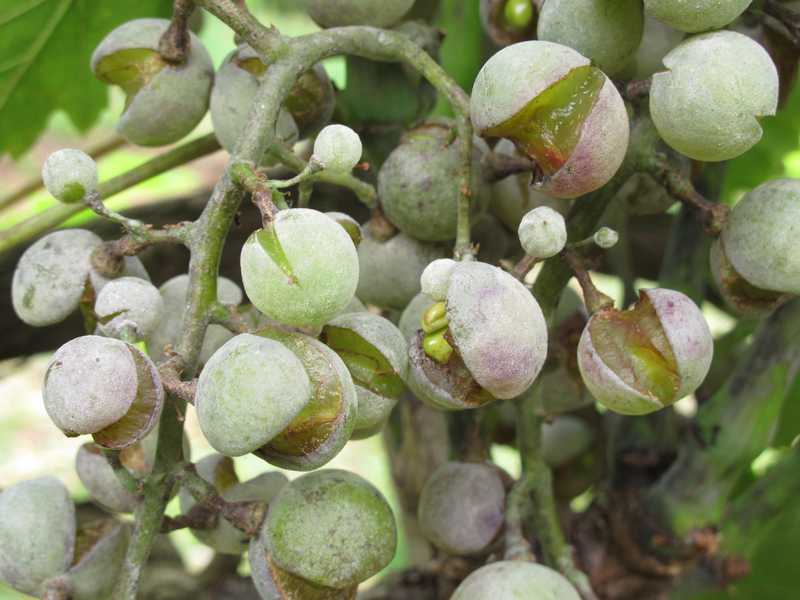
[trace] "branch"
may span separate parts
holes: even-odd
[[[230,27],[235,33],[266,58],[268,64],[279,56],[286,53],[285,41],[277,29],[264,27],[247,9],[244,3],[233,0],[194,0],[195,5],[204,8]]]
[[[595,286],[590,276],[583,263],[583,261],[576,251],[570,248],[565,248],[560,254],[562,258],[568,265],[580,285],[583,292],[584,301],[590,314],[609,308],[613,308],[614,304],[614,300],[602,292]]]
[[[159,53],[165,61],[176,64],[181,64],[186,60],[186,56],[189,49],[190,40],[188,22],[195,8],[193,0],[174,0],[172,18],[169,27],[162,36],[159,42]]]
[[[101,198],[107,199],[140,183],[193,160],[217,151],[221,147],[213,134],[209,134],[171,150],[150,160],[135,168],[100,184],[97,188]],[[18,245],[37,237],[62,223],[85,209],[83,205],[73,205],[59,204],[15,225],[8,230],[0,233],[0,254]]]

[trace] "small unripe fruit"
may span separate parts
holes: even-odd
[[[158,289],[149,282],[142,279],[131,277],[121,277],[110,282],[98,293],[95,305],[95,310],[99,323],[100,330],[106,335],[112,337],[119,337],[126,329],[134,332],[139,339],[144,339],[152,335],[163,315],[164,304]]]
[[[422,330],[409,346],[410,370],[408,383],[418,397],[440,408],[453,409],[476,408],[495,399],[509,399],[519,395],[529,387],[541,370],[547,351],[547,330],[541,310],[531,293],[518,281],[500,269],[483,263],[471,261],[458,263],[451,276],[446,300],[430,307],[422,318]]]
[[[245,482],[240,483],[231,458],[217,454],[210,454],[196,463],[197,474],[213,486],[223,499],[229,502],[258,502],[269,503],[289,481],[285,475],[276,471],[267,472]],[[210,529],[191,529],[193,535],[204,544],[223,554],[239,555],[246,549],[248,541],[246,534],[232,525],[229,521],[220,516],[216,526]],[[186,515],[196,504],[195,498],[183,487],[179,494],[181,511]]]
[[[538,259],[545,259],[556,255],[563,249],[567,241],[566,224],[562,215],[554,210],[545,206],[534,209],[524,216],[518,228],[518,234],[522,247],[529,256]]]
[[[428,265],[423,272],[420,278],[421,292],[424,294],[437,301],[442,301],[446,299],[451,277],[455,268],[458,263],[452,259],[444,258],[435,260]]]
[[[362,151],[362,143],[357,133],[347,126],[335,124],[329,125],[322,129],[315,140],[313,152],[311,159],[328,171],[342,173],[349,173],[361,159]]]
[[[471,97],[471,117],[477,133],[484,137],[509,139],[530,158],[535,160],[544,177],[537,184],[541,191],[553,197],[572,198],[593,191],[608,182],[622,164],[628,144],[629,131],[628,116],[622,99],[612,82],[585,57],[568,47],[544,41],[520,42],[503,49],[486,62],[476,78]]]
[[[261,448],[282,432],[298,415],[309,402],[311,395],[311,385],[304,366],[294,353],[279,342],[250,334],[240,334],[228,341],[209,359],[199,378],[195,403],[201,429],[211,445],[217,451],[228,456],[240,456]]]
[[[320,339],[341,357],[351,374],[358,400],[358,409],[352,439],[363,439],[380,431],[405,388],[404,381],[408,370],[407,345],[400,331],[389,320],[367,312],[339,315],[325,326]]]
[[[420,527],[425,537],[439,549],[448,554],[459,556],[479,555],[488,551],[503,527],[505,507],[505,490],[497,468],[484,464],[448,462],[437,469],[426,482],[419,499],[418,516]]]
[[[411,343],[416,336],[417,332],[421,330],[421,325],[422,317],[432,305],[436,303],[431,297],[421,292],[415,296],[403,311],[398,324],[399,329],[408,343]]]
[[[253,233],[244,245],[241,254],[241,268],[245,291],[254,305],[266,315],[286,324],[296,326],[320,326],[340,312],[353,299],[359,280],[359,265],[358,254],[348,233],[332,219],[315,210],[299,208],[280,211],[266,227]]]
[[[678,30],[691,33],[720,29],[734,21],[751,4],[753,0],[700,0],[689,2],[682,0],[644,0],[644,7],[647,14]]]
[[[306,471],[321,467],[338,454],[351,437],[359,415],[359,402],[353,380],[347,367],[338,354],[316,339],[297,333],[289,333],[268,326],[257,333],[262,336],[278,341],[294,353],[304,366],[311,385],[311,394],[309,402],[284,430],[255,452],[257,456],[279,467]]]
[[[425,241],[446,241],[456,238],[458,205],[461,193],[458,181],[461,167],[460,141],[456,135],[454,124],[448,120],[437,120],[424,123],[408,132],[382,165],[378,177],[378,195],[385,214],[392,223],[409,236]],[[471,188],[472,193],[471,204],[473,214],[480,212],[486,206],[487,189],[482,176],[481,158],[486,152],[485,142],[477,138],[473,148]]]
[[[125,23],[108,34],[94,51],[90,65],[96,77],[107,83],[120,86],[127,96],[126,106],[117,126],[118,131],[132,143],[145,146],[158,146],[176,142],[192,131],[203,117],[207,109],[214,72],[211,58],[200,40],[191,31],[185,63],[173,65],[165,61],[158,52],[159,41],[169,26],[169,21],[164,19],[136,19]]]
[[[93,501],[111,512],[128,513],[134,510],[139,501],[139,497],[124,487],[119,480],[107,460],[103,455],[99,446],[89,443],[80,446],[76,457],[76,471],[79,478],[90,494]]]
[[[613,75],[621,70],[642,42],[643,24],[643,8],[640,0],[547,0],[542,8],[537,27],[538,39],[561,44],[571,47],[590,59],[605,72]]]
[[[53,422],[68,436],[92,434],[96,443],[108,448],[124,448],[140,440],[152,430],[161,414],[164,398],[164,392],[156,367],[149,358],[132,345],[118,340],[91,335],[74,338],[55,351],[46,371],[43,389],[45,407]]]
[[[550,422],[543,423],[541,434],[541,455],[544,461],[553,469],[560,468],[580,456],[590,448],[594,440],[594,433],[587,423],[579,417],[567,415],[557,417]]]
[[[523,173],[509,176],[492,184],[490,210],[510,231],[517,232],[520,223],[525,214],[540,206],[546,206],[563,214],[570,208],[570,202],[560,199],[552,198],[539,191],[532,185],[530,173]],[[511,141],[506,139],[502,139],[494,146],[493,154],[514,157],[521,156]]]
[[[389,563],[395,553],[397,538],[395,521],[390,507],[378,490],[368,482],[355,474],[339,470],[320,470],[300,477],[289,483],[270,503],[268,514],[258,540],[253,542],[261,545],[274,563],[282,569],[315,585],[338,589],[347,589],[373,576]]]
[[[426,266],[435,259],[444,257],[446,253],[443,247],[419,241],[400,232],[386,241],[379,241],[366,231],[358,250],[360,273],[357,291],[358,297],[366,303],[381,307],[402,310],[420,290],[420,277]]]
[[[613,229],[606,227],[601,227],[593,236],[593,242],[599,247],[605,249],[609,249],[615,246],[619,239],[619,234]]]
[[[164,348],[175,343],[181,330],[186,306],[189,281],[189,276],[185,274],[171,278],[160,286],[159,290],[163,303],[163,313],[157,327],[148,339],[148,349],[155,362],[165,359]],[[214,352],[235,335],[221,325],[211,323],[207,327],[200,356],[200,363],[205,364]],[[217,277],[217,300],[223,304],[236,305],[241,304],[243,297],[242,291],[236,283],[224,277]]]
[[[98,182],[97,164],[88,154],[76,149],[62,149],[49,155],[42,168],[42,178],[45,186],[50,194],[58,200],[65,203],[72,203],[79,202],[88,194],[96,191]]]
[[[793,179],[779,179],[764,183],[747,194],[735,205],[725,224],[720,238],[726,256],[737,273],[753,286],[767,291],[800,294],[800,250],[798,246],[797,224],[800,217],[800,181]]]
[[[480,11],[481,23],[484,30],[496,45],[502,47],[528,39],[536,38],[536,30],[538,11],[536,0],[480,0]]]
[[[776,114],[779,82],[777,70],[766,50],[747,36],[731,31],[718,31],[689,38],[665,56],[664,61],[667,71],[654,74],[650,96],[650,112],[658,132],[671,147],[692,159],[706,161],[723,161],[741,155],[761,139],[762,131],[758,118]]]
[[[311,18],[321,27],[326,28],[355,25],[366,25],[384,28],[396,24],[412,7],[414,0],[307,0],[306,9]]]
[[[498,561],[480,568],[469,575],[458,587],[450,600],[580,600],[578,593],[565,577],[556,571],[538,564],[522,561]]]
[[[21,592],[40,597],[42,584],[49,579],[64,573],[72,562],[76,533],[75,513],[74,506],[67,490],[61,482],[50,476],[18,483],[0,492],[0,580]]]
[[[699,387],[709,370],[713,353],[713,340],[707,324],[699,308],[687,297],[679,292],[663,289],[642,290],[636,304],[629,311],[619,311],[612,308],[599,311],[592,316],[581,337],[578,350],[578,363],[585,384],[596,400],[611,410],[624,414],[638,415],[650,413],[673,404]]]

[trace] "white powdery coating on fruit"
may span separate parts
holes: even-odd
[[[227,56],[217,72],[210,99],[210,113],[215,135],[223,148],[230,153],[234,151],[244,129],[247,125],[248,116],[259,85],[259,78],[236,64],[235,60],[253,58],[250,46],[242,45]],[[290,145],[295,143],[299,136],[297,124],[289,112],[281,107],[275,129],[278,138]]]
[[[793,179],[778,179],[763,184],[750,192],[735,205],[722,232],[722,238],[726,255],[736,271],[751,284],[762,289],[800,294],[800,249],[797,242],[800,237],[800,181]]]
[[[491,190],[491,211],[504,225],[513,231],[517,230],[523,216],[531,210],[540,206],[547,206],[565,215],[570,206],[569,202],[548,196],[531,185],[531,178],[528,173],[518,175],[511,175],[493,184]],[[522,156],[510,140],[503,138],[494,146],[493,153],[518,158]]]
[[[49,193],[59,200],[69,202],[77,202],[81,198],[65,198],[76,184],[82,188],[85,194],[96,191],[98,180],[97,166],[94,160],[81,150],[73,149],[61,149],[49,155],[42,168],[42,176],[43,182]]]
[[[42,237],[26,250],[17,264],[12,281],[12,301],[14,309],[19,318],[29,325],[38,326],[50,325],[61,321],[78,308],[90,270],[90,258],[92,251],[103,241],[92,232],[79,229],[69,229],[54,232]]]
[[[349,173],[361,159],[362,151],[362,143],[357,133],[347,126],[336,124],[332,124],[323,128],[318,135],[314,143],[312,158],[329,171]]]
[[[515,115],[544,90],[561,79],[576,67],[588,65],[591,61],[574,50],[563,45],[542,41],[528,41],[511,45],[499,51],[486,62],[477,76],[472,91],[470,108],[472,122],[478,134],[505,121]]]
[[[554,42],[571,47],[590,59],[606,72],[613,75],[622,69],[641,43],[643,28],[643,8],[640,0],[547,0],[542,8],[538,18],[537,35],[538,40]]]
[[[129,410],[137,395],[138,385],[137,369],[129,345],[119,340],[92,335],[86,335],[74,339],[61,346],[54,354],[46,370],[43,392],[44,403],[49,416],[62,431],[83,434],[95,433],[120,420]]]
[[[563,216],[551,208],[545,207],[538,207],[527,213],[523,218],[518,229],[519,240],[524,250],[529,256],[539,259],[549,258],[559,253],[565,247],[567,240],[566,225]]]
[[[80,559],[78,563],[69,569],[68,574],[71,587],[71,599],[76,600],[94,600],[98,598],[110,598],[125,557],[131,533],[131,526],[127,523],[116,522]]]
[[[510,399],[520,394],[530,386],[542,368],[547,352],[547,327],[540,308],[533,296],[521,283],[497,267],[477,262],[460,263],[453,273],[446,303],[450,331],[464,363],[477,383],[498,399]]]
[[[329,325],[353,331],[367,342],[376,348],[387,360],[398,375],[404,379],[408,367],[407,344],[401,332],[392,322],[380,316],[367,312],[360,312],[341,315],[330,321]]]
[[[640,292],[649,299],[659,319],[671,347],[675,360],[680,381],[680,385],[675,397],[678,400],[695,391],[705,379],[710,367],[714,351],[713,338],[708,325],[700,309],[690,298],[680,292],[659,288]]]
[[[75,468],[80,481],[84,485],[94,501],[111,512],[119,512],[123,513],[132,512],[138,503],[138,497],[123,486],[105,457],[101,453],[90,450],[91,444],[85,444],[80,447],[76,456]]]
[[[270,504],[268,514],[263,526],[260,540],[279,567],[318,585],[340,589],[362,582],[380,571],[393,558],[396,548],[396,528],[392,510],[380,492],[371,484],[357,475],[342,470],[320,470],[297,478],[284,488]]]
[[[398,399],[381,395],[359,385],[355,385],[358,403],[357,417],[351,439],[356,440],[365,439],[374,435],[381,431]]]
[[[607,227],[601,227],[593,236],[593,242],[599,247],[605,249],[609,249],[613,247],[618,243],[619,235],[615,230]]]
[[[184,274],[172,278],[160,286],[159,291],[164,304],[163,315],[157,327],[148,340],[148,349],[154,361],[160,361],[165,357],[164,348],[169,344],[174,344],[178,339],[187,305],[187,294],[189,282],[189,276]],[[200,360],[201,364],[206,362],[212,354],[233,336],[225,327],[215,324],[210,324],[205,333]],[[224,277],[219,277],[217,281],[217,297],[219,302],[226,304],[239,305],[243,299],[243,292],[237,284]]]
[[[212,59],[199,38],[190,32],[189,51],[185,63],[175,66],[167,64],[129,100],[117,126],[118,131],[127,139],[135,144],[146,146],[158,146],[175,142],[187,135],[202,119],[208,108],[210,92],[214,76]],[[147,49],[157,51],[160,39],[169,26],[168,19],[145,19],[130,20],[108,34],[95,50],[91,59],[91,67],[94,72],[102,59],[119,51],[134,49]]]
[[[141,338],[150,337],[164,314],[164,303],[158,289],[149,282],[142,279],[131,277],[122,277],[111,281],[105,285],[97,297],[95,304],[95,312],[100,322],[99,328],[105,333],[117,337],[126,326],[133,326]]]
[[[676,29],[686,32],[693,33],[722,28],[735,20],[753,1],[751,0],[681,0],[644,0],[644,7],[647,14]]]
[[[591,318],[584,329],[580,339],[577,352],[578,356],[578,364],[582,379],[592,396],[599,402],[611,410],[620,414],[633,415],[647,414],[665,408],[657,397],[643,394],[625,382],[605,363],[592,342],[590,328]]]
[[[358,254],[352,240],[343,227],[322,213],[311,209],[298,208],[279,211],[275,217],[272,226],[292,273],[293,281],[271,257],[260,243],[256,231],[243,246],[240,260],[244,288],[253,305],[266,315],[286,324],[296,326],[321,326],[341,311],[353,299],[359,280],[359,265]]]
[[[552,422],[543,422],[541,432],[541,455],[544,461],[552,468],[561,467],[579,456],[591,446],[594,438],[594,433],[587,423],[580,418],[567,415],[556,417]]]
[[[675,48],[663,59],[668,71],[654,74],[650,96],[650,107],[652,119],[664,141],[678,151],[693,159],[707,161],[719,161],[731,159],[745,152],[761,139],[762,130],[757,117],[774,115],[777,108],[779,80],[776,68],[765,49],[747,36],[731,31],[718,31],[690,38]]]
[[[505,499],[505,489],[496,468],[482,464],[448,462],[437,469],[425,483],[420,496],[418,508],[419,526],[424,536],[439,549],[449,554],[460,556],[476,555],[485,552],[497,536],[504,523]]]
[[[399,329],[408,343],[415,337],[417,332],[421,329],[421,321],[423,314],[436,302],[430,297],[420,291],[411,301],[403,311],[398,324]]]
[[[269,503],[289,481],[285,475],[276,471],[270,471],[262,474],[246,482],[234,484],[230,487],[220,491],[222,497],[228,502],[245,501],[257,501]],[[238,555],[242,553],[248,544],[248,536],[225,519],[220,518],[215,527],[208,529],[190,529],[193,535],[204,544],[223,554]],[[217,483],[214,479],[214,471],[224,458],[216,454],[211,454],[198,461],[196,466],[198,474],[205,480],[216,487]],[[187,489],[181,488],[179,495],[181,512],[186,515],[197,502]]]
[[[378,241],[371,237],[366,227],[364,237],[358,248],[360,276],[356,295],[364,302],[384,308],[403,309],[420,290],[420,276],[429,262],[447,255],[443,247],[415,240],[403,233],[399,233],[385,242]]]
[[[450,600],[580,600],[580,596],[568,580],[556,571],[538,564],[521,561],[498,561],[480,568],[469,575],[456,589]]]
[[[565,164],[552,176],[546,178],[538,187],[545,194],[558,198],[573,198],[593,191],[606,184],[618,170],[624,159],[628,146],[630,133],[629,118],[622,98],[614,84],[606,76],[604,85],[591,111],[581,126],[579,140]]]
[[[325,28],[356,25],[365,25],[377,27],[386,27],[396,24],[410,9],[416,0],[309,0],[306,9],[310,17],[321,27]]]
[[[451,278],[453,271],[458,263],[452,259],[446,258],[435,260],[428,265],[423,272],[420,278],[421,292],[427,295],[437,301],[442,301],[446,298]]]
[[[50,578],[64,573],[72,562],[76,531],[75,510],[67,488],[58,480],[49,476],[17,483],[0,493],[0,579],[18,591],[39,597],[41,584]]]
[[[278,342],[250,334],[240,334],[228,341],[210,359],[200,374],[196,397],[196,408],[201,429],[211,445],[220,453],[230,456],[240,456],[260,448],[281,432],[292,421],[308,402],[311,394],[310,382],[301,361],[288,349]]]

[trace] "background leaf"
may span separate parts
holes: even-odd
[[[94,124],[107,103],[107,87],[95,79],[89,67],[91,52],[105,35],[123,22],[140,17],[169,17],[172,3],[168,0],[3,0],[0,4],[0,156],[9,152],[14,159],[22,156],[33,144],[45,128],[52,113],[63,109],[79,131],[85,131]]]

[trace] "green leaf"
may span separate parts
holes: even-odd
[[[0,156],[9,152],[14,159],[22,156],[35,142],[46,126],[52,113],[62,109],[80,131],[87,131],[96,121],[107,104],[108,87],[96,80],[89,67],[92,52],[105,35],[123,22],[140,17],[169,17],[172,2],[167,0],[4,0],[0,4]]]

